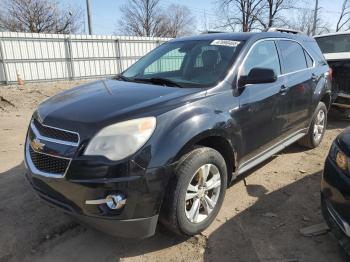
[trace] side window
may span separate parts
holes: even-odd
[[[248,75],[251,70],[252,69],[257,67],[270,69],[274,70],[276,75],[280,75],[281,73],[280,63],[278,54],[275,43],[274,41],[264,41],[257,44],[252,48],[245,61],[242,68],[241,75]]]
[[[179,49],[174,49],[162,56],[162,57],[151,64],[146,68],[145,67],[144,75],[165,72],[169,72],[176,71],[180,70],[185,54],[180,52],[179,53]]]
[[[305,57],[306,59],[308,69],[309,68],[313,67],[313,63],[314,64],[313,60],[309,54],[304,50]]]
[[[289,73],[301,70],[308,68],[303,48],[297,43],[292,41],[284,40],[278,41],[278,43],[280,47],[285,67],[284,69],[284,73]]]

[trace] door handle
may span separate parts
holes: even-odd
[[[287,92],[288,88],[284,85],[282,85],[279,92],[281,95],[285,95]]]

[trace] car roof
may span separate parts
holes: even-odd
[[[325,34],[314,36],[314,38],[318,38],[327,37],[341,35],[350,35],[350,33],[348,32],[338,32],[336,33],[331,33]]]
[[[304,40],[312,41],[313,39],[303,34],[282,33],[280,32],[243,32],[239,33],[213,33],[190,36],[178,38],[171,40],[171,42],[183,41],[200,40],[233,40],[237,41],[258,40],[268,38],[284,38],[296,40],[301,40],[306,41]]]

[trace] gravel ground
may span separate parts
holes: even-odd
[[[248,173],[242,176],[228,188],[224,204],[216,220],[203,234],[188,239],[175,236],[159,226],[154,237],[143,240],[131,240],[114,238],[77,224],[58,210],[49,206],[35,195],[24,177],[23,146],[26,131],[32,112],[41,101],[52,95],[83,82],[61,82],[57,83],[32,84],[21,87],[16,86],[0,87],[0,233],[0,262],[9,261],[183,261],[323,261],[349,261],[330,233],[314,237],[304,237],[298,232],[302,228],[323,222],[320,211],[319,188],[323,164],[332,140],[350,123],[330,119],[324,141],[318,149],[306,150],[296,145],[291,146]]]

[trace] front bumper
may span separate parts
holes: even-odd
[[[323,217],[329,226],[333,234],[338,240],[340,244],[350,256],[350,177],[342,172],[328,156],[326,161],[321,184],[321,205]]]
[[[29,155],[26,154],[25,161],[27,169],[26,176],[28,180],[39,196],[55,206],[61,208],[64,212],[69,214],[76,219],[97,229],[111,235],[124,237],[141,238],[152,236],[155,232],[156,227],[165,189],[172,170],[170,166],[150,169],[145,169],[141,167],[133,161],[129,160],[119,163],[103,159],[98,159],[93,157],[72,159],[66,174],[60,177],[56,176],[45,175],[35,169]],[[127,199],[124,207],[117,210],[112,210],[108,208],[106,204],[89,205],[84,202],[88,200],[103,199],[110,194],[123,194]],[[26,153],[30,145],[26,143]]]
[[[167,166],[155,168],[147,168],[151,155],[150,147],[145,147],[132,158],[119,161],[112,161],[102,156],[86,156],[82,153],[86,142],[78,133],[45,125],[34,118],[30,124],[25,145],[25,162],[27,169],[26,177],[39,196],[81,221],[109,234],[125,237],[135,237],[139,238],[148,237],[154,234],[165,190],[172,172],[172,166]],[[105,202],[100,202],[109,195],[121,195],[127,202],[118,209],[110,209]]]
[[[102,232],[113,236],[129,238],[146,238],[151,236],[155,234],[155,232],[158,220],[158,215],[153,216],[145,218],[127,219],[121,220],[113,218],[103,217],[96,217],[84,215],[76,212],[72,209],[72,207],[64,203],[60,202],[53,198],[48,196],[41,192],[36,189],[37,194],[46,201],[52,206],[61,208],[65,213],[69,215],[75,220],[83,224],[94,228]],[[27,179],[29,176],[27,173]]]

